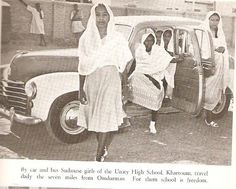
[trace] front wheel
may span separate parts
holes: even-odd
[[[84,140],[87,136],[87,130],[83,127],[77,126],[78,113],[79,107],[79,102],[77,99],[77,93],[70,93],[65,95],[64,95],[55,100],[51,107],[46,125],[48,131],[51,136],[58,141],[65,143],[71,144],[80,142]]]

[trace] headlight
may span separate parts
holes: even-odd
[[[33,82],[29,82],[31,83],[27,83],[25,87],[25,90],[26,94],[29,98],[34,99],[36,97],[37,89],[36,84]]]
[[[4,66],[6,65],[1,66],[3,67],[1,71],[2,75],[1,80],[2,78],[6,80],[7,80],[9,75],[11,74],[11,70],[10,65],[8,65]]]

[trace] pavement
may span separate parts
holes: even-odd
[[[0,116],[0,135],[7,135],[11,133],[10,128],[11,124],[10,121]]]

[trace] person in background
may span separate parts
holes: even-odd
[[[210,11],[207,15],[202,26],[206,29],[209,30],[213,38],[215,61],[216,66],[215,67],[215,74],[205,79],[205,99],[204,103],[205,115],[205,121],[206,125],[213,127],[219,127],[219,125],[213,120],[212,115],[212,111],[217,105],[221,98],[221,95],[226,92],[225,91],[230,82],[229,65],[229,58],[225,36],[222,25],[222,19],[219,13],[215,11]]]
[[[85,29],[85,28],[82,23],[83,15],[82,10],[79,10],[78,4],[74,4],[73,7],[73,11],[72,11],[70,16],[71,22],[71,30],[74,35],[74,36],[76,40],[76,44],[78,45],[79,41],[79,39],[82,33]]]
[[[125,90],[122,90],[122,86],[126,86],[125,71],[128,62],[132,61],[133,57],[129,48],[128,42],[121,33],[115,31],[114,16],[109,6],[107,5],[105,0],[103,0],[104,2],[97,3],[92,7],[90,17],[88,21],[87,27],[80,39],[78,50],[79,58],[79,64],[78,71],[80,75],[80,79],[79,98],[80,102],[79,117],[77,124],[88,129],[88,131],[92,131],[96,133],[98,144],[96,156],[95,160],[99,162],[104,161],[104,159],[107,155],[109,146],[110,146],[115,131],[118,131],[118,126],[122,124],[126,115],[122,107],[122,91],[125,96]]]
[[[163,31],[161,30],[156,30],[155,33],[156,40],[156,44],[160,46],[161,44],[162,35]]]
[[[174,77],[176,69],[176,63],[174,62],[172,62],[167,68],[166,70],[169,72],[170,75],[169,84],[170,82],[169,86],[164,78],[163,83],[165,91],[165,99],[172,99],[173,90],[174,86]],[[174,54],[174,46],[172,34],[172,30],[169,29],[164,31],[162,37],[161,45],[173,58]]]
[[[32,16],[32,19],[30,29],[30,33],[39,35],[40,37],[40,46],[46,46],[46,43],[44,35],[45,35],[44,24],[43,20],[44,16],[44,13],[40,6],[40,3],[35,3],[35,8],[31,6],[26,4],[23,0],[19,0],[27,9],[27,10],[31,12]]]

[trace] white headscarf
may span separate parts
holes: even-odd
[[[145,34],[142,37],[142,42],[138,47],[135,53],[136,63],[136,67],[135,72],[146,74],[155,74],[159,72],[165,71],[165,70],[168,66],[172,58],[165,50],[165,49],[154,43],[154,44],[152,47],[151,53],[146,52],[146,48],[144,44],[144,42],[150,34],[153,35],[155,42],[156,40],[156,38],[154,33],[152,32]]]
[[[220,19],[219,21],[217,34],[219,39],[220,39],[221,42],[222,40],[221,45],[222,46],[226,48],[227,48],[225,37],[225,35],[223,29],[222,18],[219,12],[215,11],[212,11],[208,12],[204,21],[203,22],[203,27],[209,31],[210,31],[211,35],[212,33],[210,29],[209,22],[210,17],[214,14],[217,14],[218,15]],[[215,38],[215,36],[212,37]]]
[[[156,37],[154,32],[152,32],[154,31],[150,29],[149,31],[148,29],[148,32],[144,34],[143,35],[141,39],[141,44],[145,45],[144,44],[144,43],[148,36],[151,35],[154,37],[154,46],[156,43]]]
[[[164,36],[164,32],[168,30],[170,30],[172,35],[170,40],[167,46],[167,51],[172,52],[174,52],[173,35],[173,31],[171,29],[167,29],[163,31],[161,39],[161,43],[160,46],[164,48],[164,38],[163,40]]]
[[[100,37],[100,35],[98,29],[96,25],[96,20],[95,9],[99,4],[100,3],[96,3],[91,9],[90,17],[89,17],[86,29],[81,37],[79,45],[79,56],[81,52],[81,51],[87,55],[90,55],[96,51],[101,45],[102,40]],[[110,17],[107,28],[107,38],[111,37],[111,36],[114,31],[114,17],[112,12],[110,8],[105,4],[102,4],[105,6],[108,13]]]
[[[211,11],[207,14],[202,26],[210,32],[213,38],[214,47],[215,49],[221,46],[225,48],[225,52],[223,53],[224,61],[224,67],[223,84],[223,91],[225,91],[225,90],[229,84],[230,80],[229,67],[229,58],[227,46],[225,36],[223,29],[222,22],[222,18],[219,12],[215,11]],[[209,19],[213,14],[217,14],[220,18],[218,26],[218,30],[217,33],[218,38],[215,38],[215,36],[213,36],[211,31],[210,28],[209,23]]]
[[[87,27],[80,39],[78,48],[79,64],[78,70],[81,75],[89,75],[98,68],[108,65],[116,65],[118,69],[121,73],[125,68],[127,62],[132,59],[132,55],[128,46],[128,41],[119,33],[115,31],[114,17],[110,7],[106,4],[106,0],[99,0],[91,9],[91,13],[88,22]],[[96,19],[95,8],[100,4],[105,6],[108,13],[110,17],[107,28],[107,34],[105,38],[101,39],[98,29],[96,25]]]

